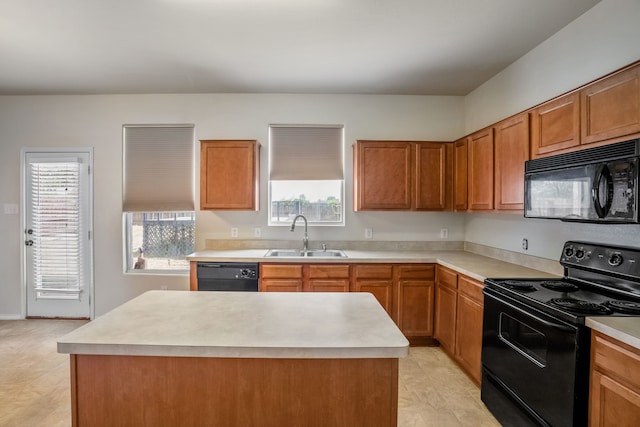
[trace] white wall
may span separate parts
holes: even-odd
[[[364,227],[374,228],[374,240],[439,240],[439,228],[449,227],[449,240],[462,240],[464,236],[464,214],[437,213],[353,213],[352,208],[352,143],[357,139],[453,140],[463,134],[463,97],[307,95],[243,95],[201,94],[197,95],[103,95],[81,96],[0,96],[0,204],[20,203],[20,150],[25,147],[94,147],[95,309],[97,316],[145,291],[166,286],[170,289],[188,289],[188,278],[184,276],[164,276],[142,277],[122,274],[122,221],[121,217],[122,153],[121,128],[124,123],[195,123],[196,139],[257,139],[261,144],[261,210],[257,212],[197,212],[197,248],[203,248],[205,238],[229,238],[231,225],[239,228],[241,238],[251,237],[254,226],[262,227],[263,238],[288,239],[302,237],[290,233],[286,227],[267,227],[266,179],[268,124],[276,123],[344,124],[347,145],[345,150],[346,176],[347,226],[339,228],[311,227],[310,240],[364,239]],[[19,317],[22,311],[20,262],[24,236],[20,228],[20,216],[4,214],[0,210],[0,272],[0,318]]]
[[[470,133],[573,89],[640,59],[640,0],[603,0],[593,8],[474,91],[465,98],[465,133]],[[465,226],[467,241],[520,252],[521,239],[526,236],[529,240],[529,250],[525,253],[558,260],[563,242],[570,239],[579,239],[613,244],[640,245],[640,225],[608,226],[581,224],[569,224],[551,220],[532,220],[513,215],[485,214],[468,214]]]

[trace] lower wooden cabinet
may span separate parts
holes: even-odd
[[[269,292],[299,292],[303,291],[320,292],[348,292],[350,289],[350,265],[346,264],[342,265],[314,264],[261,264],[259,290]]]
[[[386,311],[391,318],[395,320],[397,316],[394,304],[394,296],[396,293],[393,277],[393,266],[389,264],[357,264],[353,266],[352,292],[368,292],[374,295],[374,296]]]
[[[590,392],[589,413],[589,426],[609,426],[614,427],[637,426],[640,419],[640,350],[634,348],[605,335],[594,331],[592,335]]]
[[[435,275],[435,265],[424,264],[422,265],[399,265],[395,267],[397,271],[398,297],[397,302],[398,312],[397,325],[411,343],[415,345],[424,345],[430,343],[433,337],[433,306]]]
[[[456,272],[444,267],[438,266],[436,273],[435,295],[434,318],[434,337],[446,352],[453,355],[455,351],[455,341],[457,306],[457,289],[458,277]]]
[[[483,318],[483,283],[465,276],[439,265],[437,270],[435,310],[434,314],[435,324],[435,337],[444,349],[478,385],[481,380],[482,326]]]

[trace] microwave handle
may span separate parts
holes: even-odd
[[[606,164],[601,164],[596,171],[592,187],[592,195],[593,205],[597,215],[601,219],[606,217],[611,207],[613,194],[613,185],[610,171]],[[600,188],[603,184],[607,186],[606,191],[607,197],[604,206],[600,198]]]

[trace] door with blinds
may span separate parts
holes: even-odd
[[[91,318],[92,282],[91,201],[91,177],[90,172],[92,156],[90,151],[69,152],[65,151],[42,152],[26,151],[24,168],[25,178],[25,253],[27,309],[27,317]]]

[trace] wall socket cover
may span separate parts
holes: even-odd
[[[236,227],[232,227],[231,230],[231,237],[236,238],[238,237],[238,228]]]
[[[365,228],[365,239],[372,239],[373,237],[373,229],[371,228]]]
[[[448,228],[442,228],[440,231],[440,238],[443,239],[448,239]]]
[[[261,228],[259,227],[255,227],[254,230],[254,237],[259,238],[261,237]]]

